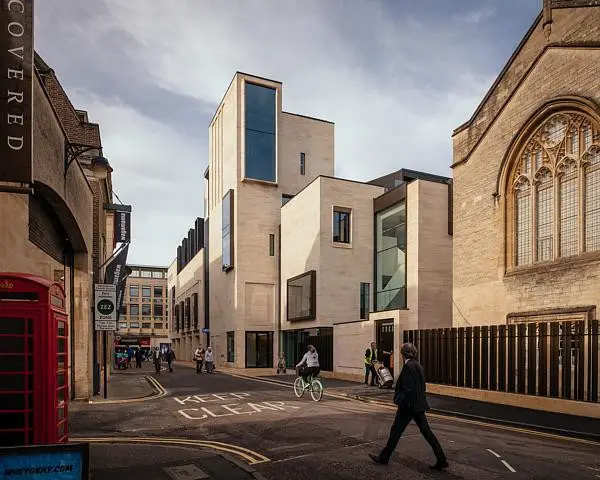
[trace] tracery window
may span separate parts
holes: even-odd
[[[512,175],[510,197],[513,226],[510,231],[512,236],[511,263],[517,266],[554,260],[560,257],[567,257],[590,251],[600,251],[600,129],[598,124],[580,112],[567,111],[554,114],[543,123],[526,142]]]

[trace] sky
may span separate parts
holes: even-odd
[[[90,121],[100,124],[103,152],[113,166],[113,189],[123,203],[132,205],[132,241],[127,262],[168,266],[176,256],[176,249],[197,217],[203,217],[203,174],[208,162],[208,128],[210,120],[236,70],[283,82],[283,110],[328,120],[335,123],[335,175],[364,182],[404,167],[451,177],[452,130],[468,120],[541,9],[542,0],[274,0],[54,0],[36,2],[35,49],[54,70],[76,108],[88,111]]]

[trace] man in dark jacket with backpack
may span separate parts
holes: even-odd
[[[405,362],[396,385],[394,401],[398,408],[387,443],[379,455],[369,454],[370,458],[377,464],[388,464],[391,455],[395,449],[405,429],[412,419],[418,425],[421,433],[433,449],[437,462],[429,468],[437,470],[443,470],[449,466],[444,452],[438,440],[432,431],[428,423],[425,412],[430,408],[426,399],[426,389],[424,372],[423,368],[417,360],[417,348],[411,343],[405,343],[402,347],[401,352],[404,358]]]

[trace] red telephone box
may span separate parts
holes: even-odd
[[[65,294],[60,284],[32,275],[20,273],[0,273],[0,446],[11,446],[68,442],[68,403],[69,399],[68,364],[68,319],[65,308]]]

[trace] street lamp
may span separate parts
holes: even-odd
[[[111,173],[113,169],[110,165],[109,160],[102,156],[95,156],[92,160],[91,165],[94,176],[100,180],[105,180],[110,172]]]

